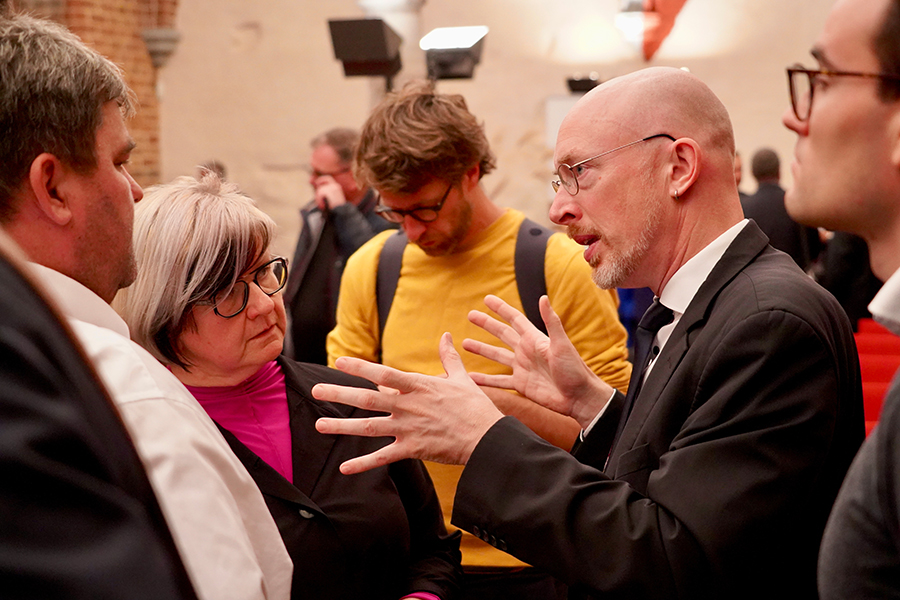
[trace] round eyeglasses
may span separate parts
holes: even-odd
[[[249,282],[240,278],[230,289],[221,290],[212,296],[209,300],[198,303],[213,305],[215,314],[226,319],[234,317],[241,313],[246,308],[249,298]],[[267,296],[271,296],[283,289],[287,280],[287,258],[277,257],[259,267],[252,272],[252,282],[260,288]]]
[[[564,164],[560,164],[557,170],[557,175],[558,179],[551,182],[554,192],[558,192],[560,187],[564,188],[570,195],[575,196],[579,190],[579,186],[577,175],[583,172],[583,165],[589,162],[601,157],[652,139],[664,137],[669,139],[675,142],[675,138],[668,134],[656,134],[623,145],[588,158],[572,165]]]
[[[418,221],[424,223],[434,222],[438,218],[439,213],[447,199],[453,184],[451,183],[437,204],[429,206],[407,210],[393,209],[384,205],[379,203],[375,208],[376,213],[388,221],[394,223],[402,223],[405,217],[409,216]]]

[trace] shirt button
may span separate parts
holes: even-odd
[[[478,526],[474,526],[472,532],[474,536],[480,538],[481,536],[481,531],[479,527]]]
[[[305,519],[311,519],[315,516],[313,513],[309,511],[304,509],[300,509],[299,512],[300,516],[304,518]]]

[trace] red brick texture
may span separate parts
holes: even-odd
[[[112,60],[124,70],[126,80],[137,96],[139,110],[128,126],[138,145],[132,155],[129,170],[140,185],[145,186],[160,182],[159,106],[156,91],[156,73],[142,36],[143,29],[174,27],[178,0],[16,0],[13,4],[18,8],[34,12],[61,22],[88,44]]]

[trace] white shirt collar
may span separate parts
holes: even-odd
[[[872,314],[874,319],[896,335],[900,335],[900,270],[898,270],[886,281],[880,290],[869,304],[869,310]]]
[[[101,298],[82,284],[67,276],[37,263],[28,263],[33,272],[39,279],[50,296],[67,317],[82,321],[111,330],[127,338],[131,337],[128,326],[120,316]]]
[[[744,219],[727,230],[692,257],[676,271],[664,288],[660,297],[660,302],[680,315],[684,313],[699,289],[737,236],[749,221]]]
[[[666,285],[659,300],[661,304],[673,310],[674,316],[672,323],[661,328],[655,336],[655,344],[661,351],[678,322],[701,286],[737,236],[749,221],[744,219],[723,233],[680,267]],[[605,412],[610,403],[607,403],[590,424],[581,434],[581,440],[590,431]],[[650,362],[644,373],[645,378],[652,369],[660,352],[656,352],[651,358]]]

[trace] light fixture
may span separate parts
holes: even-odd
[[[423,37],[420,41],[420,48],[425,51],[429,79],[472,78],[475,67],[480,61],[484,38],[488,32],[488,26],[470,26],[468,27],[454,27],[436,28]]]
[[[615,18],[615,24],[620,31],[627,42],[638,50],[642,48],[644,41],[644,34],[653,21],[658,20],[658,14],[652,11],[645,11],[643,0],[621,0],[620,11]]]
[[[577,73],[571,77],[567,78],[567,86],[570,92],[574,94],[584,94],[603,82],[599,79],[599,73],[595,72],[590,72],[587,76]]]
[[[390,91],[392,87],[392,78],[401,70],[401,62],[399,48],[402,38],[381,19],[353,19],[349,20],[328,20],[335,57],[342,62],[345,76],[385,76],[385,88]]]

